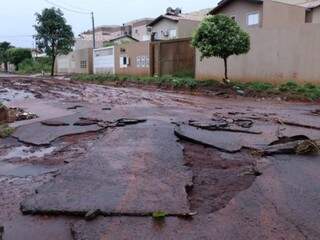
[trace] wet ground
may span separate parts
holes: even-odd
[[[320,239],[320,158],[317,154],[297,155],[297,149],[307,151],[310,147],[305,145],[306,141],[316,144],[320,137],[319,106],[310,103],[284,102],[246,98],[238,96],[229,98],[205,97],[154,90],[150,91],[133,88],[120,88],[83,84],[63,79],[47,79],[12,76],[5,76],[0,79],[0,98],[9,107],[20,108],[37,115],[35,119],[14,122],[10,125],[16,129],[12,136],[0,141],[0,224],[4,229],[2,238],[6,240],[71,239],[214,239],[240,240],[255,239]],[[156,211],[168,216],[164,219],[156,219],[152,217]]]

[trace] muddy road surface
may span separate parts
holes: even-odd
[[[2,76],[0,80],[0,100],[6,106],[19,112],[19,118],[9,125],[16,129],[11,136],[0,140],[0,240],[40,240],[157,239],[166,239],[283,240],[320,240],[320,158],[318,154],[320,134],[320,107],[311,103],[283,102],[233,96],[229,98],[196,96],[156,90],[148,91],[135,88],[119,88],[85,84],[62,79],[33,78],[14,76]]]

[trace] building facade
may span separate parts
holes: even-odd
[[[165,14],[160,16],[147,25],[149,31],[150,37],[154,40],[167,40],[179,38],[186,38],[191,37],[193,33],[199,25],[201,21],[205,16],[205,14],[201,15],[186,14],[182,14],[180,9],[176,9],[168,8]]]
[[[310,6],[311,2],[308,4],[291,4],[269,0],[224,0],[219,3],[217,7],[211,11],[211,14],[223,14],[229,16],[239,23],[242,28],[250,34],[251,46],[249,53],[242,55],[229,57],[228,62],[229,76],[232,80],[247,81],[284,82],[291,80],[302,82],[319,82],[320,68],[318,67],[320,59],[318,52],[320,51],[320,42],[316,39],[320,39],[320,25],[317,20],[316,11],[319,7],[317,4]],[[224,65],[222,60],[218,58],[212,58],[200,60],[200,53],[196,53],[196,78],[200,80],[205,79],[214,79],[219,80],[224,78]],[[311,18],[308,14],[311,10],[315,15]]]

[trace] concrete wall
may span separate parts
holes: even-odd
[[[276,2],[280,2],[290,4],[294,5],[292,4],[300,4],[304,3],[308,1],[314,1],[312,0],[275,0]]]
[[[188,38],[192,37],[194,31],[199,27],[200,23],[200,21],[196,21],[184,19],[180,19],[178,23],[178,28],[177,37],[180,38]]]
[[[151,53],[151,44],[148,42],[138,42],[134,43],[131,43],[115,46],[115,74],[126,75],[147,76],[151,75],[151,68],[152,64]],[[129,57],[129,64],[127,67],[123,68],[120,67],[120,56],[125,56]],[[142,66],[142,59],[144,59],[144,63]],[[140,64],[137,64],[139,60]]]
[[[91,48],[93,47],[93,40],[91,39],[85,39],[77,38],[75,42],[74,49],[75,50],[79,50]],[[96,39],[96,48],[101,48],[103,46],[103,42],[101,41],[97,41]]]
[[[67,55],[62,55],[57,57],[56,61],[56,65],[55,69],[57,74],[61,74],[80,73],[93,73],[93,57],[92,48],[87,48],[89,49],[76,50],[72,52]],[[84,65],[80,63],[82,62],[84,61],[86,62],[85,67],[83,67]]]
[[[297,6],[289,4],[277,2],[269,0],[263,2],[263,27],[266,28],[274,28],[292,26],[300,25],[305,23],[306,19],[306,12],[304,7]]]
[[[300,82],[309,82],[320,83],[320,69],[319,65],[320,61],[320,24],[306,24],[298,26],[276,29],[254,29],[249,31],[251,38],[251,50],[247,55],[233,56],[229,57],[229,78],[233,80],[246,81],[284,82],[290,80],[294,80]],[[224,75],[223,60],[216,58],[205,59],[200,63],[200,54],[197,52],[196,63],[196,78],[200,80],[205,79],[223,79]]]
[[[230,3],[220,10],[219,14],[230,16],[228,17],[234,16],[239,25],[244,28],[253,28],[260,27],[262,26],[263,12],[263,5],[261,4],[253,3],[249,1],[245,0],[237,0]],[[247,23],[247,15],[250,13],[255,13],[253,12],[258,12],[260,17],[260,24],[257,26],[248,26]]]
[[[149,40],[151,39],[145,39],[148,37],[150,38],[150,34],[147,32],[147,28],[146,25],[141,25],[137,26],[133,25],[132,32],[132,37],[139,40],[140,41],[144,41]]]
[[[191,47],[191,39],[175,39],[173,40],[163,41],[154,43],[154,74],[161,75],[175,74],[181,72],[187,72],[194,73],[195,61],[195,51],[193,47]]]

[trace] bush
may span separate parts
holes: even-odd
[[[17,71],[18,69],[19,71],[19,64],[23,62],[23,61],[27,59],[31,59],[32,58],[31,51],[30,49],[20,48],[12,48],[8,50],[7,49],[8,58],[9,62],[15,65]]]
[[[22,62],[19,65],[19,73],[26,74],[40,73],[44,72],[45,73],[49,73],[51,69],[51,62],[50,58],[38,58],[36,59],[26,59]]]

